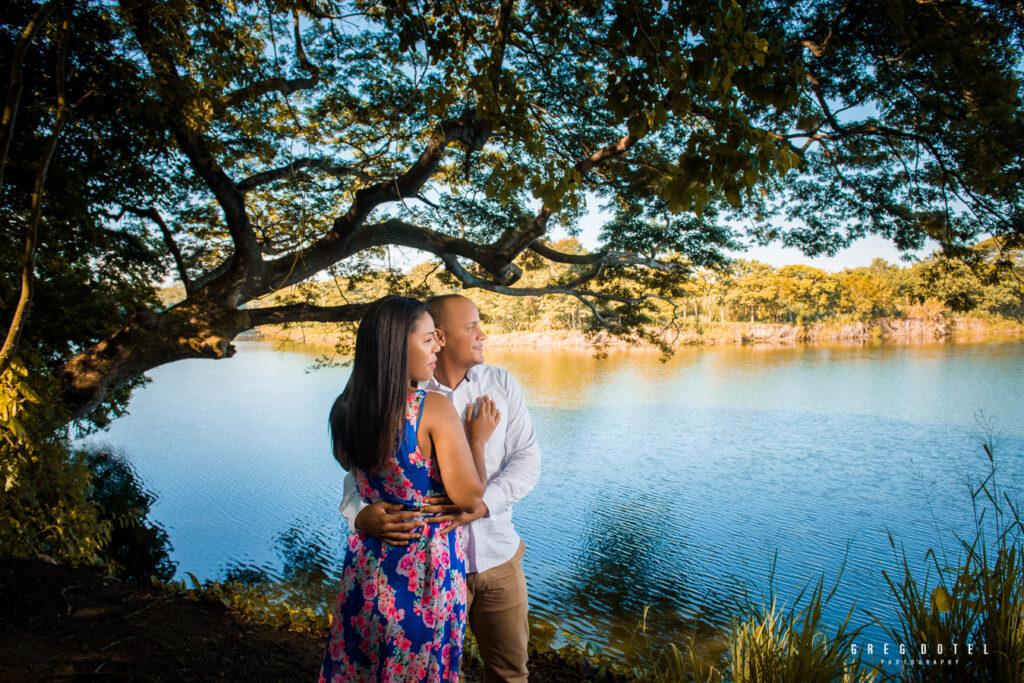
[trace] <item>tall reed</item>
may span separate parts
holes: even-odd
[[[959,547],[958,557],[952,565],[941,564],[934,550],[929,550],[925,559],[928,564],[923,582],[917,581],[902,547],[898,559],[899,575],[883,574],[897,602],[897,624],[891,626],[875,615],[874,620],[892,640],[907,645],[912,662],[886,678],[903,683],[918,683],[974,681],[1024,683],[1024,552],[1021,541],[1024,534],[1017,491],[1002,489],[998,483],[992,443],[983,444],[988,463],[988,473],[976,486],[969,480],[974,522],[973,538],[956,537]],[[915,663],[918,659],[947,660],[946,664],[926,665]],[[889,537],[895,551],[897,543]]]
[[[850,629],[851,610],[830,636],[822,621],[822,609],[832,600],[839,582],[825,596],[823,574],[814,586],[805,606],[799,607],[806,589],[801,591],[790,607],[779,605],[773,589],[760,605],[748,604],[733,621],[727,635],[729,649],[723,672],[718,679],[738,683],[835,683],[872,683],[877,679],[878,671],[865,668],[859,654],[852,654],[851,646],[861,629]]]
[[[789,607],[781,606],[774,592],[774,559],[768,594],[758,603],[748,600],[739,608],[719,640],[698,644],[693,633],[685,645],[670,644],[659,649],[653,649],[647,636],[646,608],[635,638],[634,655],[642,665],[634,669],[636,680],[657,682],[694,681],[705,683],[875,683],[879,672],[865,667],[859,654],[854,654],[851,646],[860,633],[860,628],[850,630],[851,609],[843,622],[830,633],[822,621],[823,608],[833,599],[839,580],[826,596],[824,589],[824,575],[820,576],[804,601],[808,586],[804,588]]]

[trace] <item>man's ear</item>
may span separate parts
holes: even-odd
[[[435,338],[439,346],[444,347],[446,340],[445,334],[443,330],[435,328]]]

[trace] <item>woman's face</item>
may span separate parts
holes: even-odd
[[[437,359],[436,355],[440,347],[437,342],[433,320],[429,313],[423,313],[418,318],[408,339],[408,364],[410,379],[412,384],[429,380],[433,374]]]

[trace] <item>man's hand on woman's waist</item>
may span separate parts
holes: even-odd
[[[453,505],[447,497],[440,496],[424,498],[428,505],[421,508],[422,512],[437,513],[428,520],[432,523],[444,523],[440,533],[446,534],[458,527],[466,525],[475,520],[485,516],[488,512],[488,507],[483,501],[471,512],[464,512],[457,506]]]
[[[355,520],[355,528],[389,545],[396,546],[406,546],[409,542],[420,538],[421,534],[412,532],[424,525],[423,512],[425,508],[418,510],[406,510],[403,504],[384,501],[380,501],[366,505],[358,514]]]

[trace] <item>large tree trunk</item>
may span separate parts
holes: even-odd
[[[150,370],[163,364],[188,358],[225,358],[235,354],[230,342],[240,332],[253,327],[248,310],[209,311],[196,304],[186,302],[160,314],[147,311],[135,315],[128,324],[104,340],[77,355],[56,372],[62,391],[61,404],[71,419],[81,418],[95,408],[111,391]]]
[[[189,358],[228,358],[236,352],[231,342],[239,333],[264,325],[276,325],[293,322],[342,322],[360,320],[370,302],[364,302],[334,306],[319,306],[301,303],[267,307],[238,309],[223,302],[234,300],[233,289],[209,287],[164,312],[145,311],[137,314],[121,329],[77,355],[55,372],[62,389],[61,406],[70,420],[82,418],[99,405],[112,391],[160,365]]]

